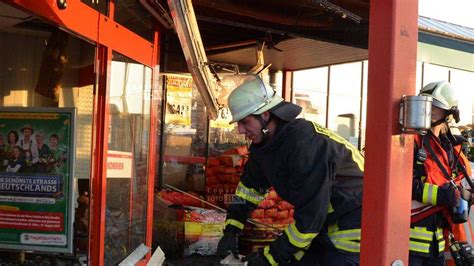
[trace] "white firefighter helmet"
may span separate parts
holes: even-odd
[[[420,95],[427,96],[431,96],[433,99],[432,105],[439,108],[443,109],[447,111],[447,116],[444,121],[450,122],[453,118],[457,124],[460,120],[460,116],[458,108],[458,97],[456,92],[451,86],[449,82],[445,81],[439,81],[437,82],[433,82],[428,84],[420,91]]]
[[[270,86],[262,81],[258,75],[248,75],[243,83],[231,92],[228,98],[228,106],[232,115],[232,119],[231,123],[237,122],[249,115],[259,115],[271,109],[284,101]]]
[[[445,81],[439,81],[437,82],[433,82],[428,84],[420,91],[420,95],[429,96],[433,96],[433,105],[439,108],[446,110],[450,110],[458,106],[458,98],[455,90],[451,86],[449,82]]]

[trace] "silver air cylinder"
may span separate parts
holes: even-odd
[[[431,128],[431,116],[432,102],[433,100],[431,96],[403,96],[401,104],[400,115],[400,123],[402,126],[402,131],[405,133],[426,133],[427,130]]]

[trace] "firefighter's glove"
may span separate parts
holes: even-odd
[[[455,187],[448,183],[444,185],[439,187],[438,186],[437,200],[438,204],[444,205],[448,207],[459,207],[460,205],[461,198],[461,194],[457,187]]]
[[[260,249],[256,252],[254,252],[250,254],[243,258],[242,259],[243,262],[247,262],[247,266],[271,266],[271,265],[264,255],[263,253],[263,249]]]
[[[232,253],[235,258],[238,259],[239,258],[238,253],[239,253],[238,248],[238,240],[240,233],[241,235],[241,230],[236,227],[228,224],[224,230],[224,234],[220,240],[218,244],[217,251],[217,255],[221,258],[223,259],[229,255],[229,253]]]

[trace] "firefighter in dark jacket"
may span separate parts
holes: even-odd
[[[362,183],[364,160],[359,151],[346,140],[318,124],[302,119],[295,119],[301,111],[300,107],[285,101],[256,75],[248,75],[246,80],[231,93],[228,99],[228,104],[233,118],[231,123],[237,122],[239,132],[251,140],[249,159],[246,164],[235,194],[234,201],[229,207],[224,234],[218,245],[218,255],[224,257],[231,253],[238,254],[238,238],[250,212],[262,201],[269,187],[273,187],[280,197],[295,206],[294,222],[286,227],[283,234],[267,247],[244,258],[248,265],[274,265],[278,264],[307,265],[358,265],[360,252]]]
[[[415,135],[414,174],[412,196],[412,210],[410,234],[410,248],[409,265],[445,265],[444,251],[448,245],[448,234],[452,233],[457,240],[471,241],[471,230],[466,220],[471,196],[469,183],[467,179],[471,174],[470,164],[462,151],[462,145],[465,140],[462,136],[452,134],[448,125],[452,120],[459,122],[458,100],[454,90],[447,81],[429,83],[421,90],[420,95],[433,97],[432,105],[431,128],[426,135]]]

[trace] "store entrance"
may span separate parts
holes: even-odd
[[[0,176],[0,236],[0,264],[21,263],[39,264],[46,263],[87,261],[88,252],[89,218],[89,182],[91,174],[91,152],[95,78],[94,73],[95,46],[64,31],[39,18],[1,2],[0,12],[9,18],[0,21],[0,121],[0,155],[1,159]],[[71,116],[65,119],[61,118],[66,110],[70,111]],[[25,182],[30,183],[31,190],[22,189]],[[58,186],[45,187],[46,182]],[[36,192],[43,187],[44,193]]]

